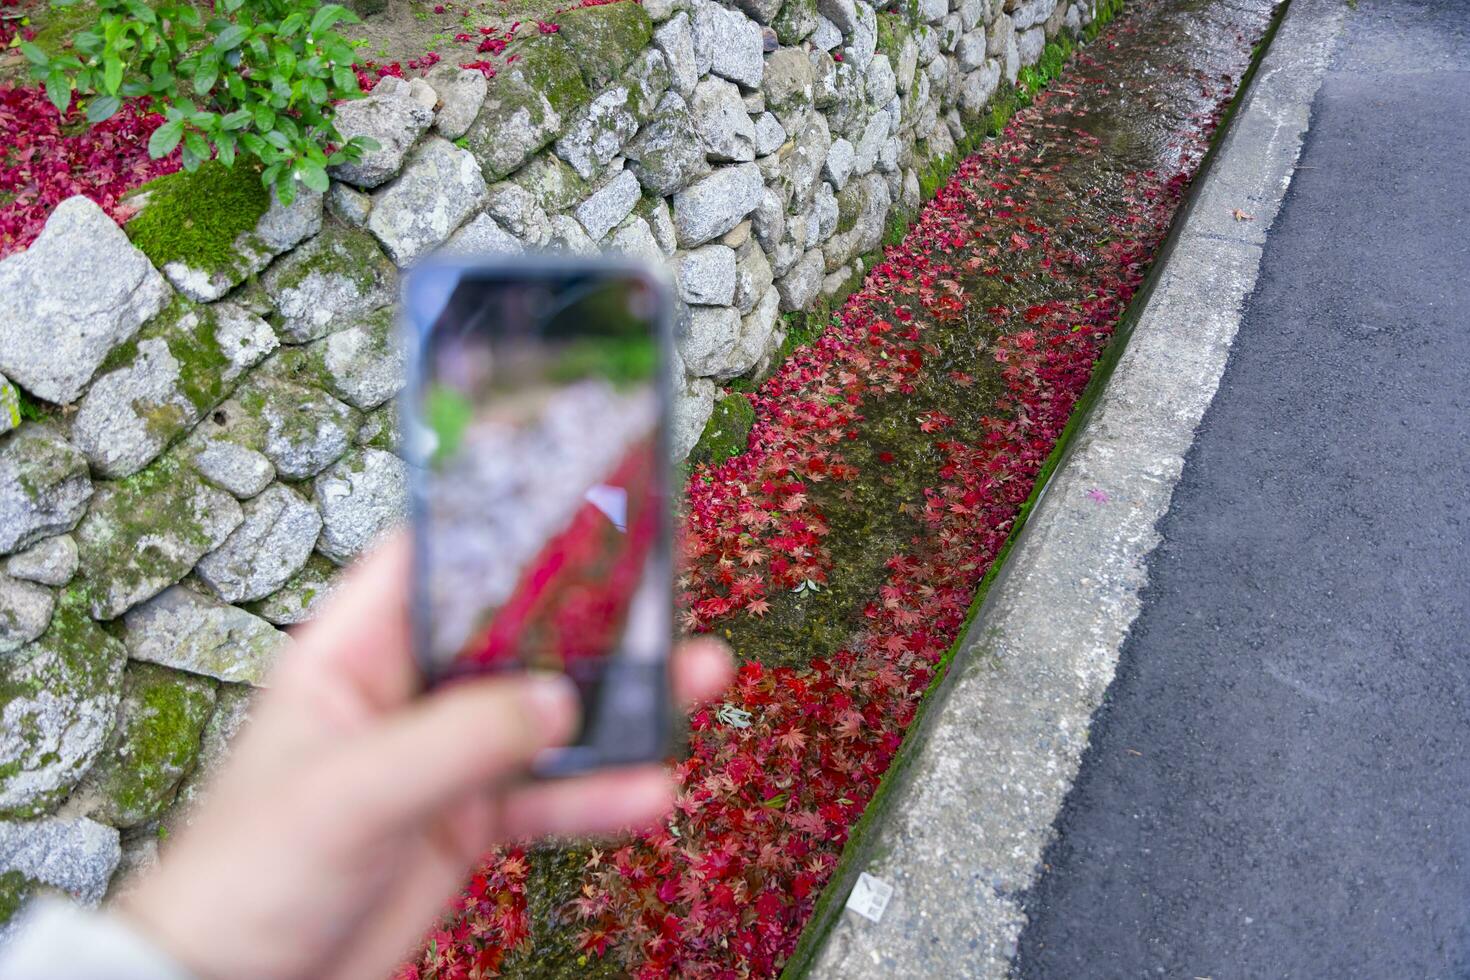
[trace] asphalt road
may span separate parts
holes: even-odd
[[[1207,413],[1150,562],[1150,584],[1046,861],[1048,870],[1029,897],[1017,968],[1023,977],[1336,978],[1470,977],[1470,2],[1359,0],[1316,102],[1299,169],[1266,246],[1261,272],[1216,399]]]

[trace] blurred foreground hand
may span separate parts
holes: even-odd
[[[407,539],[400,535],[363,563],[281,664],[191,826],[167,844],[160,864],[129,893],[120,912],[136,929],[200,978],[384,978],[409,954],[480,856],[497,843],[548,835],[590,835],[652,825],[671,808],[674,786],[660,766],[631,767],[555,782],[528,782],[523,775],[535,754],[573,738],[578,724],[576,695],[563,677],[508,676],[471,680],[422,694],[410,647]],[[721,644],[699,640],[678,650],[672,672],[677,695],[686,702],[713,697],[731,680],[730,657]]]

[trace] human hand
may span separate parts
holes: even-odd
[[[201,978],[385,977],[406,956],[480,856],[499,842],[550,835],[590,835],[653,824],[671,808],[673,785],[665,768],[653,765],[611,770],[562,781],[530,782],[523,777],[533,756],[565,742],[577,731],[578,703],[569,681],[561,677],[502,676],[470,680],[421,695],[410,646],[407,541],[400,536],[365,561],[283,661],[192,825],[167,844],[160,865],[130,892],[121,912],[153,940]],[[729,653],[717,642],[696,640],[678,650],[672,670],[676,693],[686,703],[716,695],[732,677]]]

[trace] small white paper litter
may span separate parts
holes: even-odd
[[[846,907],[875,923],[879,922],[894,891],[892,885],[863,871],[846,901]]]

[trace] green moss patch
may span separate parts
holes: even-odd
[[[717,464],[744,451],[747,447],[748,435],[755,421],[755,411],[749,400],[744,394],[732,392],[716,401],[713,412],[689,457],[690,464],[706,463]]]
[[[897,71],[900,53],[906,39],[911,35],[912,31],[908,17],[902,13],[879,11],[877,15],[877,51],[887,56],[893,69]]]
[[[9,870],[0,875],[0,927],[9,922],[26,902],[38,882],[18,870]]]
[[[166,454],[142,471],[105,486],[93,499],[92,508],[76,532],[82,578],[78,587],[97,619],[108,619],[184,577],[198,559],[218,545],[229,517],[218,512],[227,495],[208,486],[174,455]]]
[[[544,96],[554,110],[564,117],[591,100],[592,94],[585,82],[576,57],[558,35],[536,37],[520,49],[523,53],[522,61],[518,66],[524,83],[535,93]],[[492,88],[500,77],[516,77],[516,72],[499,75],[490,83]]]
[[[96,22],[97,14],[95,3],[79,2],[65,6],[47,3],[34,5],[33,25],[37,31],[32,41],[48,54],[55,55],[70,49],[72,36]]]
[[[7,431],[19,425],[23,418],[21,397],[18,388],[0,377],[0,432]]]
[[[269,191],[261,184],[259,168],[243,162],[231,169],[216,161],[208,161],[192,174],[182,170],[159,178],[143,186],[138,193],[148,195],[143,210],[123,227],[132,241],[158,268],[172,261],[185,261],[190,267],[211,270],[229,268],[237,260],[235,242],[240,235],[252,232],[270,205]]]
[[[192,769],[199,751],[201,733],[215,702],[216,685],[213,680],[150,663],[134,662],[127,666],[118,724],[100,760],[89,773],[83,791],[92,801],[90,816],[123,829],[159,816],[172,800],[180,780]]]

